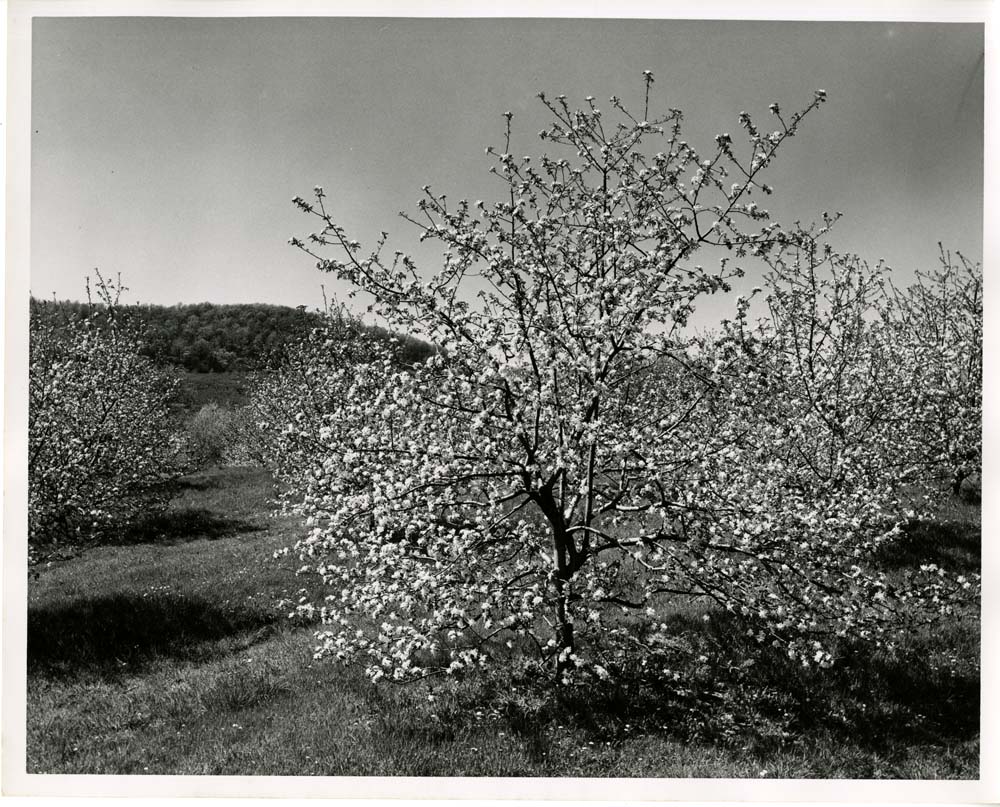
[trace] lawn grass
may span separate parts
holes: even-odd
[[[975,619],[916,634],[894,654],[866,655],[860,648],[831,672],[804,670],[778,655],[743,644],[738,628],[719,615],[704,623],[700,610],[678,608],[671,618],[684,640],[678,659],[685,675],[672,689],[635,683],[615,690],[564,693],[556,698],[534,683],[499,676],[458,682],[372,685],[357,671],[311,658],[311,626],[293,623],[276,601],[297,599],[306,580],[294,575],[294,560],[273,561],[273,550],[290,544],[301,529],[294,519],[272,516],[272,480],[262,469],[223,468],[188,476],[166,513],[120,536],[119,541],[52,565],[29,583],[27,729],[29,773],[724,777],[945,779],[978,777],[979,632]],[[956,503],[937,525],[920,525],[881,560],[890,569],[931,561],[963,571],[978,567],[978,508]]]

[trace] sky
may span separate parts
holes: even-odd
[[[740,131],[737,116],[743,109],[763,121],[773,100],[787,110],[806,106],[818,88],[830,98],[787,145],[766,179],[776,189],[767,206],[779,222],[814,221],[826,210],[845,213],[831,240],[837,248],[889,263],[902,281],[937,264],[938,242],[978,260],[983,250],[983,27],[977,24],[622,20],[314,18],[35,18],[32,37],[31,291],[34,296],[82,299],[86,274],[121,275],[131,301],[166,304],[206,301],[321,306],[320,284],[341,300],[348,290],[286,242],[317,228],[290,200],[322,184],[337,221],[367,247],[383,229],[391,233],[389,248],[411,252],[431,271],[437,252],[417,245],[415,227],[398,218],[398,210],[413,211],[425,183],[453,198],[494,199],[500,190],[483,147],[502,144],[505,110],[513,111],[513,153],[538,155],[550,147],[536,135],[548,121],[535,93],[562,94],[579,106],[587,94],[605,102],[612,93],[638,108],[643,96],[642,70],[654,71],[650,107],[684,109],[686,139],[709,151],[715,133]]]

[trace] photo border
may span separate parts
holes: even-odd
[[[45,796],[316,798],[427,800],[622,802],[658,801],[769,802],[986,803],[1000,800],[1000,772],[986,760],[1000,760],[997,726],[1000,692],[986,682],[1000,682],[997,574],[1000,545],[988,539],[983,541],[982,658],[980,777],[979,781],[668,779],[483,778],[45,775],[25,773],[26,603],[27,557],[27,347],[30,250],[31,20],[35,17],[157,16],[168,17],[418,17],[666,19],[973,22],[985,24],[985,176],[983,264],[985,268],[984,369],[983,536],[1000,534],[998,454],[988,449],[1000,445],[997,411],[1000,377],[1000,285],[989,277],[998,256],[998,236],[988,222],[1000,222],[996,147],[997,127],[996,3],[939,0],[918,2],[738,2],[723,0],[692,3],[628,0],[606,5],[558,0],[542,6],[521,0],[490,5],[446,0],[351,2],[242,0],[9,0],[6,24],[6,175],[4,316],[4,483],[2,717],[2,788],[4,795]]]

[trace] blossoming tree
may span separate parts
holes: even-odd
[[[935,575],[904,591],[891,587],[864,563],[877,544],[894,536],[903,515],[887,453],[891,440],[869,372],[883,357],[861,310],[871,302],[873,280],[849,259],[815,250],[823,231],[781,230],[756,201],[772,189],[762,180],[766,167],[826,96],[821,90],[804,109],[788,116],[772,104],[776,129],[764,133],[745,112],[738,117],[749,143],[741,151],[725,133],[703,154],[682,138],[680,111],[650,115],[651,73],[646,72],[643,114],[634,116],[613,96],[608,116],[588,97],[586,108],[573,111],[564,97],[539,96],[554,120],[539,136],[554,149],[537,159],[512,155],[510,112],[503,150],[487,149],[504,192],[499,203],[450,201],[426,188],[413,223],[444,248],[441,270],[425,276],[402,251],[386,256],[386,235],[367,253],[338,226],[323,190],[294,202],[320,224],[307,240],[291,239],[329,271],[371,295],[374,309],[399,330],[420,335],[440,348],[432,358],[405,368],[378,351],[359,363],[340,360],[334,345],[307,348],[313,371],[287,390],[300,409],[279,424],[287,460],[281,466],[312,529],[295,549],[330,590],[323,603],[301,602],[300,610],[322,614],[319,654],[367,661],[370,676],[407,680],[440,672],[456,673],[515,656],[552,668],[559,680],[617,675],[634,664],[661,672],[671,636],[662,614],[678,596],[736,614],[758,640],[777,644],[807,665],[832,663],[838,636],[881,637],[907,599],[947,610],[964,589]],[[687,322],[701,297],[729,289],[747,255],[770,262],[771,318],[751,324],[747,300],[717,336],[694,335]],[[727,254],[714,271],[694,262],[705,246]],[[840,304],[820,304],[832,290]]]
[[[953,256],[941,247],[939,269],[925,273],[918,273],[917,282],[902,290],[893,290],[896,355],[893,360],[904,371],[917,398],[911,408],[911,426],[917,438],[917,460],[932,475],[943,481],[945,490],[957,495],[966,481],[980,472],[982,464],[982,420],[983,284],[982,267],[959,253]]]
[[[55,303],[35,302],[30,323],[29,416],[29,556],[38,561],[60,547],[89,541],[138,515],[151,505],[162,501],[163,483],[172,475],[175,444],[169,406],[178,382],[140,354],[141,334],[117,304],[121,288],[98,277],[98,301],[83,318],[61,317]]]

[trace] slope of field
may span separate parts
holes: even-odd
[[[223,468],[191,475],[168,511],[118,541],[47,568],[30,584],[27,712],[28,770],[33,773],[739,777],[968,778],[978,777],[979,636],[974,621],[917,635],[893,657],[852,657],[826,675],[802,669],[743,645],[735,628],[720,620],[707,625],[680,607],[671,616],[692,648],[681,684],[667,692],[632,691],[553,698],[528,683],[496,678],[455,684],[371,685],[356,671],[311,658],[309,625],[293,624],[276,600],[295,601],[307,581],[294,575],[294,560],[275,561],[272,552],[292,542],[300,528],[294,519],[272,516],[272,479],[264,469]],[[894,568],[932,560],[952,568],[969,569],[978,566],[978,509],[956,504],[943,524],[917,532],[884,563]]]

